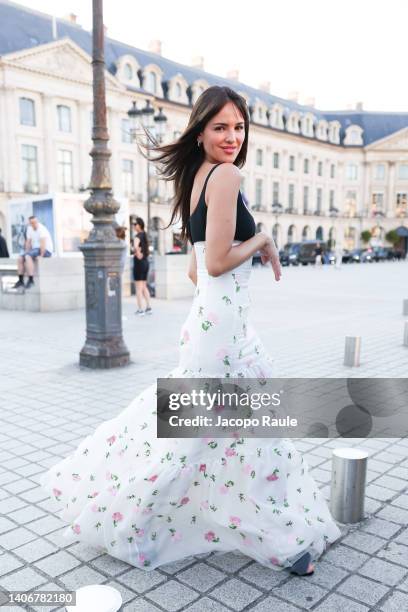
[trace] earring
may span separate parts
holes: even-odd
[[[201,141],[197,140],[197,146],[200,147],[201,143]]]

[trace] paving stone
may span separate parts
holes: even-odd
[[[61,519],[53,516],[48,515],[29,524],[29,529],[39,535],[45,535],[50,533],[56,530],[61,527],[62,523]]]
[[[46,513],[38,508],[34,506],[27,506],[12,513],[13,520],[20,524],[26,524],[31,522],[46,515]]]
[[[7,550],[11,550],[15,548],[32,540],[36,539],[36,535],[32,533],[28,530],[23,527],[19,527],[0,536],[0,546]]]
[[[329,549],[325,554],[325,560],[345,569],[349,571],[354,571],[363,565],[364,562],[368,560],[369,556],[365,553],[354,551],[354,550],[340,544],[334,548]]]
[[[250,563],[252,564],[240,571],[237,577],[241,577],[252,583],[256,586],[265,590],[270,590],[288,578],[288,575],[286,571],[278,570],[274,570],[259,563]]]
[[[390,539],[400,528],[400,526],[394,523],[374,517],[367,519],[361,526],[359,530],[377,535],[386,539]]]
[[[226,553],[216,554],[209,556],[206,562],[226,572],[230,573],[234,573],[246,565],[250,565],[248,564],[253,560],[242,553],[236,552],[230,552]]]
[[[141,594],[162,583],[166,580],[165,576],[155,570],[149,571],[142,570],[138,568],[132,568],[130,571],[123,574],[116,579],[118,581],[124,584],[137,593]]]
[[[385,487],[391,490],[400,492],[407,488],[407,482],[401,479],[397,478],[387,475],[383,475],[376,480],[374,484]]]
[[[10,574],[9,574],[0,578],[0,587],[8,591],[14,591],[19,590],[26,591],[30,590],[47,581],[42,575],[28,567],[27,567]]]
[[[341,584],[337,587],[337,591],[345,595],[347,595],[362,602],[373,606],[389,591],[389,587],[357,575],[353,575],[348,578]]]
[[[314,612],[366,612],[371,609],[364,605],[355,602],[345,597],[336,593],[333,593],[321,603],[318,607],[314,609]]]
[[[384,488],[379,485],[373,483],[366,486],[366,492],[367,496],[381,501],[390,501],[395,494],[395,491],[391,491],[390,489]]]
[[[284,600],[288,600],[292,603],[307,609],[314,607],[327,593],[327,590],[322,588],[319,586],[308,581],[308,577],[301,577],[293,576],[289,581],[282,585],[275,588],[272,595],[282,598]]]
[[[162,612],[159,608],[150,602],[149,602],[143,598],[138,598],[123,607],[123,612]]]
[[[392,541],[383,549],[377,553],[377,557],[383,558],[408,568],[408,547],[398,543],[394,541]]]
[[[63,591],[63,589],[55,583],[53,582],[49,582],[37,588],[38,591],[46,591],[59,592]],[[54,605],[48,606],[40,605],[42,606],[32,606],[34,611],[39,612],[48,612],[55,611],[56,609],[55,603]]]
[[[408,595],[397,591],[395,591],[391,596],[387,598],[387,600],[381,604],[380,609],[385,612],[400,612],[408,610]]]
[[[408,495],[404,494],[399,496],[395,499],[392,501],[392,505],[393,505],[406,509],[408,509]]]
[[[316,584],[324,588],[331,589],[348,575],[348,572],[343,569],[339,568],[328,562],[323,559],[318,561],[315,565],[315,569],[313,574],[309,577],[308,576],[308,581]]]
[[[408,578],[405,579],[405,580],[398,585],[398,589],[408,592]]]
[[[99,584],[105,581],[106,577],[92,569],[86,566],[80,566],[72,571],[59,577],[59,581],[63,583],[68,590],[76,590],[81,587],[90,584]]]
[[[0,576],[7,574],[12,571],[23,565],[21,561],[20,561],[10,554],[6,552],[0,554]]]
[[[27,506],[27,502],[19,499],[13,496],[9,496],[7,499],[3,499],[0,503],[0,514],[7,514],[13,512],[18,509]]]
[[[294,606],[291,604],[271,596],[270,596],[265,599],[251,608],[251,612],[299,612],[299,608]]]
[[[193,564],[195,560],[193,556],[190,556],[183,559],[166,564],[159,568],[169,574],[173,575],[188,566]]]
[[[223,584],[215,588],[212,593],[211,596],[217,600],[233,609],[238,611],[246,609],[246,606],[255,602],[258,598],[262,596],[262,592],[234,578],[232,578]]]
[[[376,558],[372,558],[363,565],[358,571],[361,574],[367,577],[390,586],[394,586],[400,582],[403,577],[407,575],[408,571],[392,563]]]
[[[150,591],[146,596],[149,599],[163,608],[168,612],[176,612],[199,597],[198,594],[189,588],[171,579],[164,584]]]
[[[59,551],[35,563],[35,567],[53,577],[58,576],[80,565],[80,561],[65,551]]]
[[[398,508],[390,505],[384,508],[378,512],[376,516],[380,518],[405,525],[408,523],[408,511],[402,508]]]
[[[122,597],[123,604],[127,604],[126,603],[133,600],[136,601],[135,597],[137,597],[134,592],[127,588],[122,584],[116,581],[112,580],[105,583],[103,583],[114,588],[120,592]]]
[[[96,568],[97,570],[107,574],[109,576],[115,576],[123,572],[131,567],[129,564],[124,562],[109,555],[105,555],[101,556],[92,561],[92,566]]]
[[[0,516],[0,534],[2,534],[6,532],[16,528],[16,527],[15,523],[14,523],[8,519]]]
[[[26,561],[31,563],[40,559],[52,553],[56,552],[56,548],[45,540],[41,539],[36,539],[32,541],[19,547],[14,549],[14,553]]]
[[[192,605],[185,609],[185,612],[230,612],[225,606],[218,602],[208,598],[209,597],[201,597],[198,601],[192,604]]]
[[[202,563],[198,563],[190,568],[181,572],[177,575],[177,579],[191,587],[201,592],[206,592],[220,582],[225,578],[225,574],[212,567]]]
[[[65,526],[53,532],[45,534],[45,538],[57,546],[61,548],[65,548],[75,543],[75,539],[73,542],[73,534],[69,532],[69,537],[64,536],[68,527]]]
[[[342,544],[345,544],[363,552],[370,554],[373,554],[379,550],[388,543],[386,539],[379,538],[374,535],[365,533],[359,533],[358,531],[354,531],[347,536],[342,540]]]
[[[20,479],[2,486],[7,491],[14,494],[18,494],[34,488],[38,485],[30,480],[24,478],[20,478]]]
[[[395,541],[398,543],[408,546],[408,528],[404,530],[401,533],[395,537]]]
[[[79,542],[66,549],[73,555],[85,562],[90,561],[106,553],[105,552],[104,549],[90,546],[81,542]]]

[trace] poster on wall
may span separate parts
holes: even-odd
[[[72,197],[65,195],[57,196],[57,214],[59,230],[61,254],[65,254],[80,253],[79,247],[86,239],[93,226],[91,222],[91,215],[85,210],[83,205],[86,198],[80,199],[77,197]]]
[[[10,200],[9,205],[10,233],[11,256],[16,256],[23,252],[25,248],[26,232],[29,221],[29,217],[33,215],[37,217],[40,222],[47,227],[55,245],[54,208],[54,202],[51,196],[47,195],[40,198],[30,199]]]

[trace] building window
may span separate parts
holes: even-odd
[[[61,191],[71,191],[73,188],[73,171],[72,152],[69,150],[58,150],[58,186]]]
[[[121,121],[121,138],[123,143],[130,143],[132,142],[132,138],[131,129],[130,119],[126,118],[122,118]]]
[[[38,164],[37,147],[33,145],[22,145],[22,178],[24,191],[30,193],[38,193],[39,189],[38,170]]]
[[[323,163],[322,161],[318,161],[317,169],[317,173],[320,178],[323,174]]]
[[[295,171],[295,156],[291,155],[289,157],[289,171]]]
[[[263,153],[262,149],[256,149],[256,165],[262,166],[263,162]]]
[[[402,216],[408,213],[408,209],[407,205],[408,201],[408,193],[405,192],[403,193],[400,192],[396,194],[396,212],[397,216]]]
[[[376,164],[374,170],[374,178],[377,180],[384,180],[385,178],[385,165],[383,164]]]
[[[273,182],[273,204],[279,204],[279,182]]]
[[[151,71],[149,73],[148,71],[147,89],[152,93],[156,94],[157,92],[157,76],[155,72]]]
[[[334,207],[335,209],[335,192],[334,190],[330,190],[329,195],[329,208],[331,211]]]
[[[349,180],[357,180],[358,176],[358,168],[357,164],[351,163],[347,163],[346,168],[346,179]]]
[[[291,211],[294,207],[295,203],[295,185],[292,183],[290,183],[288,187],[288,207]]]
[[[36,126],[35,109],[35,104],[33,100],[22,96],[19,100],[20,110],[20,124],[25,125],[32,126]]]
[[[273,167],[274,169],[278,169],[279,167],[279,154],[278,152],[274,152],[273,155]]]
[[[349,216],[354,216],[356,213],[356,206],[357,196],[356,191],[352,190],[348,190],[346,193],[345,208],[345,214]]]
[[[72,131],[71,120],[71,110],[68,106],[64,105],[58,105],[57,107],[58,127],[59,131],[64,132],[70,133]]]
[[[308,211],[309,197],[309,188],[308,186],[304,186],[303,189],[303,206],[304,212],[306,215]]]
[[[304,169],[304,173],[307,174],[309,173],[309,159],[307,158],[304,159],[304,165],[303,163]]]
[[[134,193],[134,179],[133,164],[133,160],[123,159],[122,162],[122,183],[123,195],[128,196]]]
[[[258,107],[258,118],[261,122],[263,119],[263,109],[260,107]]]
[[[330,166],[330,178],[334,179],[335,177],[335,166],[336,165],[332,164]]]
[[[181,98],[182,94],[182,89],[180,83],[176,82],[176,98],[179,99]]]
[[[377,193],[372,193],[372,206],[373,212],[379,211],[383,211],[384,201],[384,193],[380,192],[375,192]]]
[[[132,80],[133,78],[133,71],[132,66],[128,63],[127,62],[124,66],[124,76],[126,80]]]
[[[256,179],[255,201],[255,204],[257,208],[262,206],[262,191],[263,183],[262,179]]]
[[[319,214],[322,210],[322,188],[318,187],[320,188],[317,188],[316,197],[316,209]]]
[[[400,164],[398,170],[398,177],[399,179],[408,180],[408,164]]]

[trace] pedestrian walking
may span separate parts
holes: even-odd
[[[150,293],[147,285],[147,281],[149,269],[149,259],[148,261],[149,251],[148,240],[143,219],[137,216],[134,226],[136,233],[133,243],[133,276],[136,286],[136,291],[137,309],[135,314],[139,315],[152,314],[152,310],[150,302]],[[143,308],[143,302],[145,302],[145,308]]]

